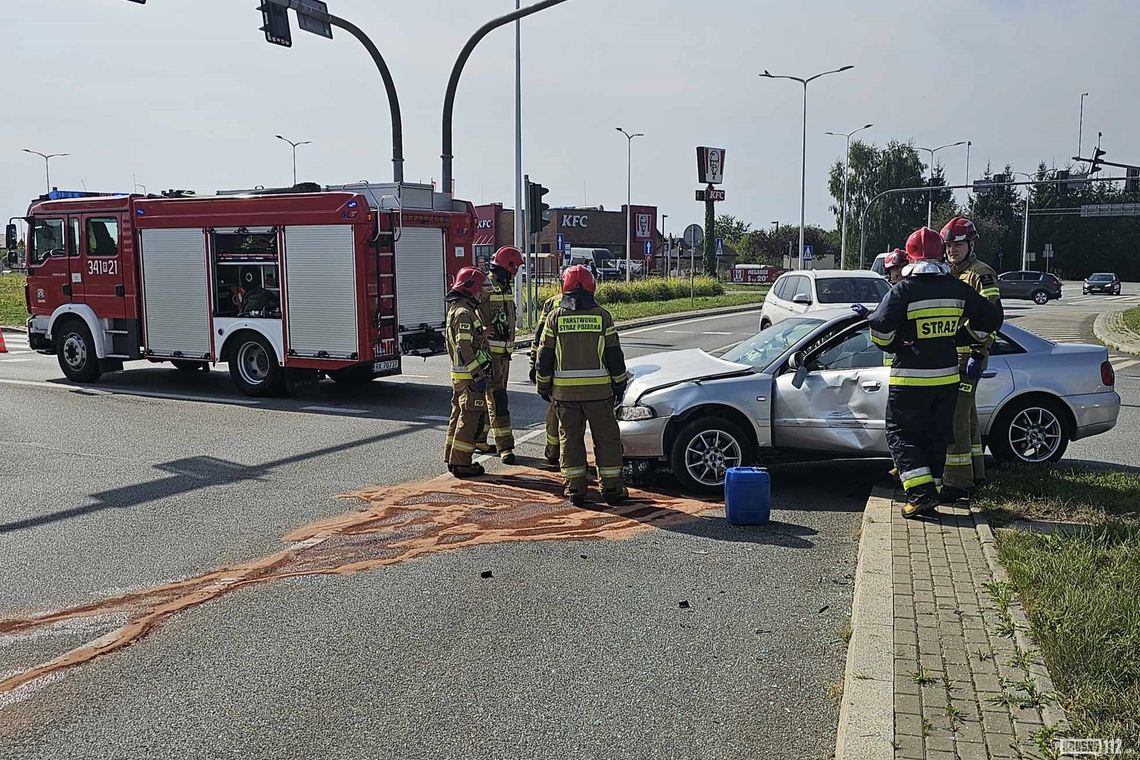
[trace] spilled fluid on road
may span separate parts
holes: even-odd
[[[375,487],[344,495],[367,502],[363,509],[322,520],[284,535],[287,548],[258,559],[74,607],[23,618],[0,619],[0,637],[26,637],[55,628],[75,629],[76,623],[92,624],[111,620],[111,630],[52,659],[25,670],[0,676],[0,708],[14,700],[3,698],[21,689],[46,685],[68,669],[131,645],[171,616],[247,586],[303,576],[351,574],[411,560],[427,555],[481,545],[533,541],[625,538],[650,529],[693,520],[712,504],[631,490],[631,501],[613,509],[602,504],[572,508],[561,494],[561,480],[551,474],[518,468],[497,472],[494,476],[475,481],[460,481],[447,477],[395,487]]]

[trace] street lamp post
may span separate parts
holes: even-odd
[[[47,184],[47,192],[51,193],[52,187],[50,180],[50,159],[56,157],[61,157],[71,155],[68,153],[59,153],[45,154],[38,151],[27,149],[21,149],[25,152],[43,157],[45,161],[45,176]]]
[[[632,144],[633,138],[644,136],[644,133],[629,133],[620,126],[614,128],[627,138],[627,211],[626,250],[626,281],[629,282],[631,278],[631,253],[633,232],[632,227],[631,184],[631,164]]]
[[[807,104],[807,84],[825,75],[843,72],[855,68],[852,64],[837,69],[819,73],[805,79],[798,77],[786,75],[773,75],[766,69],[760,76],[764,78],[777,79],[787,79],[799,82],[803,87],[803,122],[801,152],[801,188],[800,211],[799,250],[797,260],[797,268],[803,269],[804,233],[804,214],[806,191],[806,126]]]
[[[666,233],[666,223],[668,218],[668,214],[662,214],[661,235],[663,241],[667,240]],[[665,274],[667,277],[669,270],[669,255],[671,252],[670,248],[666,242]]]
[[[848,183],[850,151],[850,139],[852,135],[860,131],[871,128],[873,124],[869,123],[848,133],[828,132],[824,134],[835,136],[844,136],[846,140],[843,189],[843,195],[841,213],[841,242],[840,265],[841,270],[845,268],[845,253],[847,222],[847,205]]]
[[[1080,97],[1079,129],[1078,130],[1078,147],[1077,156],[1082,156],[1081,152],[1083,141],[1083,107],[1084,99],[1090,94],[1087,92],[1083,92]]]
[[[311,144],[312,141],[305,140],[307,141],[294,142],[279,134],[276,137],[290,144],[292,148],[293,174],[293,186],[297,186],[296,157],[296,148],[303,145]]]
[[[1028,270],[1028,257],[1027,253],[1029,217],[1031,190],[1030,186],[1025,187],[1026,194],[1024,215],[1021,266],[1022,270]],[[1028,173],[1022,172],[1011,171],[1010,174],[1017,175],[1025,177],[1027,181],[1031,181],[1035,178]]]
[[[970,150],[972,146],[972,141],[967,140],[966,146],[967,144],[966,159],[966,171],[965,184],[968,185],[970,184],[970,174],[969,170],[970,156]]]
[[[929,177],[927,194],[928,198],[928,213],[927,226],[930,227],[932,216],[932,188],[930,185],[933,177],[934,155],[936,152],[945,148],[966,145],[968,141],[959,141],[954,143],[942,145],[932,149],[919,146],[915,146],[916,150],[922,150],[930,153],[931,159],[928,173]]]

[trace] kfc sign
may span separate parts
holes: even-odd
[[[494,220],[492,219],[479,219],[477,223],[477,230],[487,230],[493,228]]]
[[[584,214],[563,214],[562,219],[561,226],[568,228],[588,228],[589,216]]]
[[[724,148],[706,147],[697,147],[698,181],[702,184],[719,184],[723,182],[723,176],[725,152]]]

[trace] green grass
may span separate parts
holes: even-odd
[[[6,274],[0,276],[0,326],[23,326],[28,316],[25,302],[24,293],[25,276],[21,274]]]
[[[1140,524],[1123,521],[1082,528],[1079,532],[1048,534],[1000,531],[999,554],[1027,610],[1031,631],[1042,651],[1060,699],[1072,724],[1068,736],[1122,738],[1127,749],[1136,750],[1140,739]]]
[[[1123,319],[1125,327],[1134,333],[1140,335],[1140,307],[1135,307],[1125,311],[1123,315]]]
[[[1035,465],[1007,466],[988,473],[989,481],[976,495],[975,504],[991,513],[997,523],[1006,524],[1016,518],[1042,519],[1097,524],[1120,519],[1134,523],[1140,521],[1140,471],[1131,468],[1091,467],[1073,464],[1061,464],[1044,467]]]
[[[760,304],[763,300],[763,295],[753,294],[724,294],[726,295],[697,297],[693,302],[686,298],[638,303],[622,303],[605,306],[617,322],[638,318],[696,310],[733,306],[755,303]]]

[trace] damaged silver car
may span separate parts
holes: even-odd
[[[847,310],[787,319],[767,328],[717,358],[697,349],[656,353],[634,359],[628,364],[632,377],[618,412],[625,455],[636,467],[668,467],[687,490],[699,493],[720,493],[727,468],[777,459],[811,459],[888,456],[884,421],[890,374],[882,352],[871,343],[867,322]],[[1115,426],[1121,403],[1105,347],[1053,342],[1007,323],[998,336],[976,400],[983,433],[991,453],[1002,461],[1042,462],[1059,461],[1070,441],[1105,432]]]

